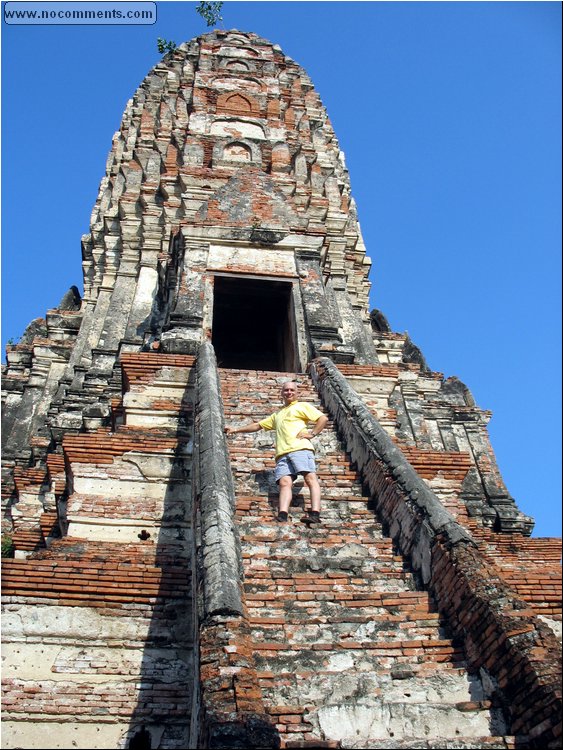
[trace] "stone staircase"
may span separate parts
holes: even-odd
[[[237,499],[236,514],[244,563],[244,590],[259,683],[265,707],[281,735],[282,747],[405,748],[514,748],[514,738],[505,736],[505,723],[492,686],[466,670],[463,651],[449,637],[428,593],[419,589],[407,563],[394,550],[363,493],[361,480],[341,447],[331,423],[316,441],[318,474],[322,489],[322,526],[310,529],[298,520],[308,505],[308,493],[301,479],[295,483],[289,524],[276,523],[277,489],[272,476],[274,466],[272,433],[237,434],[228,439]],[[225,422],[233,426],[263,418],[281,407],[280,388],[289,375],[277,372],[220,369]],[[314,388],[306,376],[300,376],[299,397],[321,407]]]
[[[52,539],[53,511],[45,508],[35,522],[48,546],[25,558],[3,561],[4,747],[128,747],[147,731],[154,746],[173,748],[196,747],[190,718],[195,675],[204,681],[208,648],[219,650],[227,661],[213,695],[218,710],[228,712],[227,686],[234,691],[236,715],[265,710],[279,732],[283,748],[516,748],[516,738],[506,735],[501,701],[488,675],[469,674],[462,647],[451,639],[433,602],[381,526],[331,422],[316,440],[318,471],[323,493],[321,527],[310,529],[299,521],[309,502],[303,480],[297,480],[288,524],[276,523],[277,488],[273,480],[273,435],[265,432],[235,435],[227,439],[236,491],[235,519],[244,567],[244,623],[217,616],[214,627],[225,635],[224,641],[200,630],[200,655],[193,652],[190,499],[191,493],[193,418],[193,357],[134,353],[122,355],[124,396],[114,403],[114,426],[66,436],[62,454],[49,454],[46,473],[27,470],[16,477],[23,501],[33,510],[42,491],[48,497],[66,487],[63,539]],[[234,425],[258,420],[279,408],[281,383],[289,376],[279,372],[220,370],[225,423]],[[509,572],[529,599],[518,566],[523,549],[508,541]],[[300,397],[321,406],[309,378],[300,375]],[[557,605],[545,599],[542,612],[553,617]],[[546,557],[542,540],[538,540],[537,560]],[[245,664],[252,674],[247,686],[242,675]],[[251,662],[246,663],[245,644],[249,641]],[[48,644],[37,636],[49,632]]]

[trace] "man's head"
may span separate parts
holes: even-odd
[[[284,405],[288,405],[297,399],[297,383],[294,381],[287,381],[282,385],[281,394]]]

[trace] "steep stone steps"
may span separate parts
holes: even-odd
[[[427,592],[418,590],[407,562],[395,553],[391,540],[385,537],[364,494],[361,479],[341,447],[331,423],[315,441],[319,479],[322,487],[322,526],[309,528],[299,520],[308,504],[308,492],[302,480],[295,482],[289,524],[276,523],[277,488],[271,474],[274,468],[272,435],[263,432],[233,435],[228,440],[237,497],[236,514],[244,564],[244,592],[255,662],[264,702],[281,735],[283,747],[321,746],[370,748],[389,741],[389,747],[422,747],[442,737],[440,747],[508,747],[501,735],[505,729],[499,712],[490,702],[479,677],[467,674],[463,652],[448,636]],[[291,376],[281,373],[220,370],[226,424],[237,425],[262,419],[280,407],[280,385]],[[321,406],[311,383],[300,375],[298,397]]]

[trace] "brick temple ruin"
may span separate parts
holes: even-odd
[[[499,472],[486,428],[490,413],[477,406],[464,383],[431,370],[408,335],[391,331],[383,313],[368,308],[369,267],[342,152],[323,107],[306,73],[278,47],[250,33],[217,30],[182,45],[157,63],[129,102],[111,149],[88,233],[82,240],[83,296],[73,287],[45,317],[32,322],[19,343],[8,347],[3,383],[3,530],[12,535],[14,556],[3,560],[3,748],[556,748],[561,742],[561,539],[530,538],[534,520],[519,511]],[[239,434],[225,442],[224,426],[262,418],[278,408],[280,386],[290,376],[300,381],[300,395],[326,412],[330,424],[318,440],[317,456],[323,495],[323,525],[312,529],[298,522],[309,495],[298,481],[288,525],[277,524],[271,433]]]

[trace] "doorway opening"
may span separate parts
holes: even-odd
[[[212,339],[219,368],[254,369],[284,372],[293,372],[298,369],[298,365],[291,282],[216,275],[214,281],[214,293]]]

